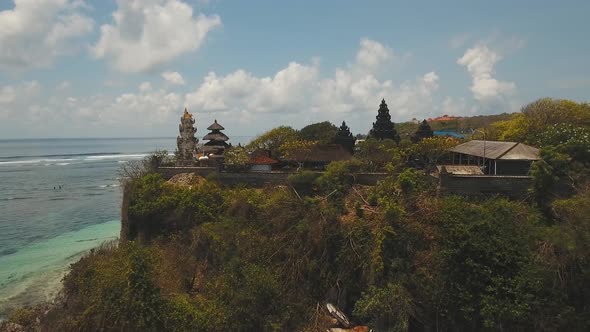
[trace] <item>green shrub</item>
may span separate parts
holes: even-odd
[[[11,312],[7,320],[14,323],[21,325],[25,327],[31,326],[35,321],[37,315],[34,309],[30,307],[23,307],[15,310]]]
[[[288,176],[288,184],[292,186],[301,195],[311,195],[314,191],[314,186],[315,182],[321,175],[321,173],[310,171],[305,170]]]

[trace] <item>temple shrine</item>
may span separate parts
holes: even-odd
[[[214,123],[206,129],[210,131],[205,137],[204,135],[203,140],[209,141],[203,145],[203,153],[207,155],[211,154],[216,155],[222,155],[225,150],[230,145],[226,143],[229,139],[225,134],[220,131],[226,129],[222,126],[215,119]]]
[[[195,136],[197,129],[194,127],[195,121],[192,114],[188,112],[186,108],[185,108],[184,112],[180,119],[181,121],[179,128],[179,135],[177,138],[176,163],[179,165],[190,165],[194,163],[195,159],[196,152],[196,148],[198,140]]]

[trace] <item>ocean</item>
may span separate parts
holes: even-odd
[[[14,307],[51,300],[61,288],[61,280],[71,263],[75,262],[83,253],[105,241],[116,240],[120,229],[120,207],[122,194],[118,179],[118,169],[125,162],[140,159],[156,149],[165,149],[173,153],[176,143],[176,138],[150,138],[146,139],[54,139],[0,140],[0,320]]]

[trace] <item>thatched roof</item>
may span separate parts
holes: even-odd
[[[257,155],[259,156],[255,156],[250,159],[249,164],[256,165],[273,165],[278,163],[278,161],[271,158],[267,156],[263,155]]]
[[[310,151],[297,153],[292,159],[295,160],[310,162],[326,162],[348,160],[352,158],[352,154],[340,145],[336,144],[331,144],[327,145],[317,145],[313,147]]]
[[[487,141],[476,140],[472,140],[449,149],[448,151],[490,159],[501,160],[539,160],[539,149],[521,143],[513,142]]]
[[[208,127],[207,130],[223,130],[226,129],[219,124],[218,123],[216,119],[213,124]]]
[[[230,139],[224,134],[220,132],[216,133],[210,133],[203,137],[203,140],[216,141],[226,141]]]

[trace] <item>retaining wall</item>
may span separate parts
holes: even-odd
[[[239,173],[235,172],[219,172],[216,168],[208,167],[187,167],[177,166],[175,167],[160,167],[158,170],[164,179],[169,179],[177,174],[184,173],[193,173],[203,177],[207,177],[212,173],[222,184],[231,185],[246,184],[252,186],[277,185],[286,184],[289,176],[294,173],[284,172],[245,172]],[[382,180],[388,175],[385,173],[360,173],[355,175],[355,183],[363,185],[376,185],[378,181]]]
[[[458,175],[440,175],[439,180],[439,189],[441,193],[463,194],[467,195],[480,194],[500,194],[512,197],[523,197],[527,195],[532,182],[532,177],[526,176],[478,176],[466,175],[462,176]]]

